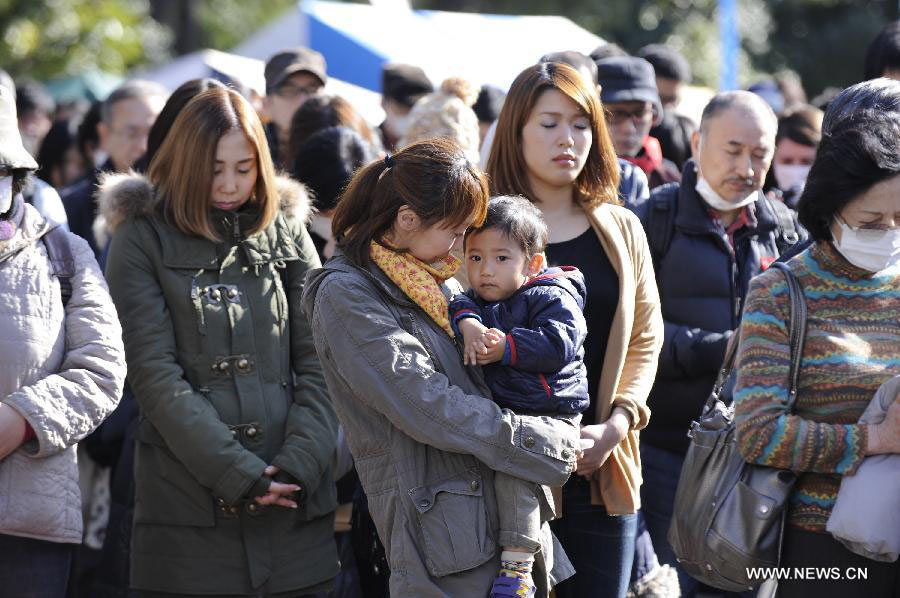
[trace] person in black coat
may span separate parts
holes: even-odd
[[[127,172],[146,151],[150,129],[166,101],[169,93],[158,84],[145,81],[134,80],[127,82],[112,92],[102,105],[100,112],[100,122],[97,126],[101,146],[109,158],[98,168],[89,173],[86,177],[61,190],[60,194],[66,213],[70,230],[86,240],[99,258],[104,248],[99,246],[92,227],[98,210],[95,195],[100,174],[104,172]]]
[[[662,120],[650,130],[650,136],[659,140],[663,156],[674,163],[678,169],[683,169],[684,165],[691,157],[691,138],[697,127],[695,122],[688,117],[677,112],[684,87],[690,84],[692,76],[690,66],[681,54],[671,48],[661,44],[650,44],[637,52],[637,56],[648,61],[654,68],[656,83],[663,109]]]
[[[655,267],[666,331],[656,381],[647,402],[654,415],[640,436],[643,467],[642,508],[659,560],[674,567],[677,562],[666,537],[673,506],[674,494],[689,439],[686,434],[708,396],[722,362],[728,340],[738,325],[750,279],[771,265],[786,250],[804,235],[790,210],[780,202],[768,199],[761,191],[774,152],[777,121],[771,109],[755,95],[743,91],[718,94],[705,108],[699,132],[691,140],[696,161],[688,161],[682,173],[682,182],[657,188],[637,212],[647,233]],[[697,582],[679,570],[679,579],[683,597],[695,596]]]

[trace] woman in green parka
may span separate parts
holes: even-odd
[[[299,307],[305,271],[320,265],[305,225],[309,204],[301,185],[276,178],[263,129],[251,106],[234,90],[212,89],[197,96],[183,109],[151,164],[147,178],[132,174],[108,177],[99,191],[101,206],[115,228],[106,273],[123,328],[129,379],[140,407],[135,473],[136,485],[131,584],[137,596],[307,596],[328,590],[339,567],[333,536],[334,487],[331,465],[338,428],[307,323]]]

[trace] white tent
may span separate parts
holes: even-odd
[[[587,53],[603,43],[602,39],[563,17],[551,16],[518,16],[430,11],[412,11],[401,8],[315,0],[302,0],[299,8],[263,29],[232,50],[236,54],[265,60],[282,48],[303,45],[320,51],[326,57],[329,75],[376,92],[380,91],[381,66],[389,61],[419,65],[437,83],[449,76],[463,76],[478,85],[488,83],[506,89],[518,73],[546,53],[564,50],[575,50]]]
[[[263,74],[264,63],[258,60],[211,49],[205,49],[181,56],[166,64],[134,75],[135,77],[160,83],[172,91],[186,81],[194,78],[207,77],[236,80],[260,94],[265,96],[265,84]]]
[[[180,56],[169,63],[147,71],[135,74],[135,77],[157,82],[172,91],[187,80],[203,77],[211,77],[223,80],[235,80],[250,88],[261,96],[265,96],[264,61],[254,58],[207,49]],[[330,77],[326,88],[327,92],[342,96],[350,102],[371,125],[376,126],[384,120],[384,113],[380,106],[380,95],[373,91]]]

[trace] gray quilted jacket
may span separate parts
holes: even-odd
[[[579,419],[521,416],[496,406],[476,368],[464,368],[459,346],[375,266],[365,269],[352,265],[339,251],[321,269],[308,271],[303,301],[330,393],[347,438],[376,528],[384,544],[391,571],[390,595],[421,598],[486,598],[499,567],[498,510],[494,489],[495,470],[542,485],[562,486],[574,467]],[[539,597],[546,597],[550,586],[574,573],[570,563],[545,523],[535,575]],[[446,295],[459,290],[451,279],[443,288]]]
[[[35,209],[17,198],[12,219],[19,224],[13,238],[0,243],[0,400],[18,411],[34,429],[36,437],[0,461],[0,533],[63,543],[79,543],[82,537],[82,519],[75,444],[91,432],[113,409],[120,396],[126,371],[120,326],[102,274],[86,241],[70,234],[76,274],[71,280],[73,291],[67,307],[63,307],[58,279],[54,276],[42,237],[49,226]]]

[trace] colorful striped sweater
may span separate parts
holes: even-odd
[[[750,462],[791,470],[800,473],[790,500],[788,520],[791,525],[823,533],[843,475],[853,475],[863,458],[867,440],[867,428],[856,423],[881,384],[900,373],[900,266],[876,275],[851,265],[827,242],[819,242],[788,262],[804,290],[809,312],[807,331],[793,416],[786,413],[790,359],[788,335],[789,297],[783,273],[773,269],[752,279],[742,322],[735,395],[737,436],[741,453]]]

